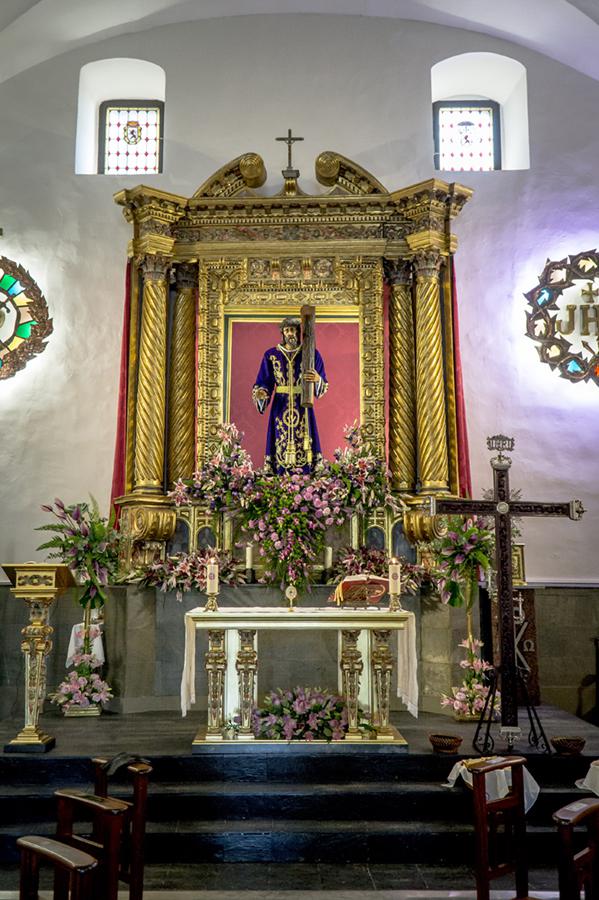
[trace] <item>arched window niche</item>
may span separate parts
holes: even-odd
[[[101,59],[87,64],[80,70],[76,140],[75,174],[98,174],[99,113],[101,104],[105,101],[117,98],[126,98],[130,100],[145,100],[149,98],[163,103],[165,99],[166,78],[165,71],[159,66],[148,61],[128,58]]]
[[[490,100],[498,104],[500,117],[501,169],[506,170],[528,169],[530,164],[526,69],[520,62],[502,55],[488,52],[472,52],[444,59],[435,64],[431,70],[432,104],[442,101],[470,101]]]

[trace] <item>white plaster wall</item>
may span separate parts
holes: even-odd
[[[531,289],[546,260],[597,246],[599,195],[596,178],[599,84],[561,65],[515,45],[461,31],[415,23],[308,15],[214,20],[132,34],[74,51],[19,75],[0,86],[1,252],[27,266],[44,291],[56,326],[46,351],[13,379],[0,383],[0,560],[35,558],[35,525],[46,519],[37,509],[57,494],[71,502],[93,492],[105,507],[109,493],[114,439],[125,255],[130,232],[111,194],[136,183],[133,178],[73,174],[79,69],[91,60],[122,56],[147,59],[167,71],[165,175],[147,177],[147,183],[188,195],[223,163],[245,151],[257,150],[267,162],[270,190],[277,191],[285,154],[273,138],[291,127],[306,138],[294,152],[306,190],[317,189],[312,176],[314,159],[322,149],[337,149],[370,170],[392,190],[433,176],[429,68],[441,59],[461,52],[484,51],[512,55],[528,68],[531,170],[463,175],[476,193],[454,226],[461,242],[457,258],[465,386],[476,493],[491,483],[485,436],[501,431],[517,439],[512,481],[530,499],[582,498],[589,511],[581,524],[554,521],[526,526],[528,574],[545,581],[599,582],[599,566],[595,549],[599,515],[597,444],[599,395],[596,385],[571,385],[539,362],[534,344],[525,335],[523,291]]]

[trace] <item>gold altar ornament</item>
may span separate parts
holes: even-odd
[[[29,562],[20,564],[1,564],[11,583],[10,593],[15,597],[24,601],[29,611],[29,622],[22,630],[21,648],[25,658],[25,721],[23,729],[4,748],[5,753],[30,752],[46,752],[55,746],[55,738],[43,732],[38,726],[46,693],[46,659],[52,648],[51,636],[54,630],[48,623],[49,609],[57,596],[75,583],[70,568],[63,564]]]
[[[121,566],[128,571],[163,554],[176,525],[175,509],[166,496],[176,478],[188,478],[216,452],[219,426],[228,419],[227,377],[230,367],[228,333],[233,322],[249,317],[268,320],[298,313],[303,306],[315,307],[317,319],[357,322],[360,360],[360,419],[365,440],[382,459],[386,444],[384,283],[389,283],[389,464],[394,489],[412,509],[434,494],[459,496],[455,391],[453,361],[453,317],[449,287],[450,258],[458,246],[450,225],[473,193],[468,187],[433,179],[390,192],[372,174],[336,151],[325,150],[316,157],[316,179],[327,191],[309,196],[298,187],[299,171],[289,162],[283,172],[284,186],[279,194],[258,194],[267,177],[263,161],[255,152],[242,154],[218,170],[189,198],[141,185],[114,195],[133,231],[129,249],[131,264],[131,309],[127,407],[125,495],[118,499],[130,534]],[[430,540],[431,527],[422,520],[407,523],[418,539]],[[289,132],[283,140],[290,149],[297,138]],[[169,302],[172,306],[172,327],[167,328]]]

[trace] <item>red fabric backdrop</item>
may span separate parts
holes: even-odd
[[[122,496],[125,492],[126,446],[127,413],[128,367],[130,327],[131,289],[131,264],[129,261],[126,268],[124,312],[120,362],[118,402],[117,407],[117,422],[111,494],[111,509],[116,497]]]
[[[468,438],[463,385],[462,370],[459,339],[458,305],[454,263],[451,259],[451,283],[453,318],[455,386],[456,396],[457,439],[458,451],[458,469],[460,492],[462,497],[472,497],[472,488]]]
[[[357,322],[337,322],[317,321],[317,347],[323,358],[330,390],[323,397],[315,402],[315,412],[323,453],[326,458],[332,458],[334,449],[344,445],[343,427],[360,418],[360,365],[359,326]],[[251,391],[265,350],[279,342],[281,334],[277,323],[234,320],[228,324],[231,331],[229,338],[230,351],[227,387],[229,391],[229,421],[234,422],[244,434],[244,446],[250,453],[255,465],[262,465],[264,456],[268,410],[261,417],[251,401]]]

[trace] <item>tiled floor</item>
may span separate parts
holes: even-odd
[[[476,896],[475,891],[434,891],[406,890],[375,892],[355,888],[328,892],[303,890],[293,891],[261,891],[251,890],[242,892],[232,891],[207,892],[201,891],[150,891],[144,893],[144,900],[237,900],[242,897],[246,900],[358,900],[432,900],[475,900]],[[514,891],[491,891],[491,900],[512,900]],[[535,892],[534,896],[542,900],[554,900],[559,896],[557,892]],[[18,900],[18,892],[0,892],[0,900]],[[42,891],[39,895],[39,900],[52,900],[52,893]],[[119,893],[119,900],[127,900],[128,893]]]
[[[148,900],[225,900],[242,896],[248,900],[284,898],[299,900],[304,896],[312,899],[338,900],[347,895],[356,900],[356,896],[381,900],[388,897],[397,900],[405,900],[409,897],[473,897],[474,881],[472,871],[466,867],[451,868],[436,866],[375,864],[367,865],[285,864],[239,864],[208,864],[165,866],[147,866],[144,897]],[[530,872],[530,891],[535,896],[557,896],[557,875],[553,869],[539,869]],[[0,869],[0,899],[17,897],[18,869]],[[506,878],[495,882],[498,899],[501,893],[513,897],[513,879]],[[42,887],[49,888],[50,872],[42,872]]]

